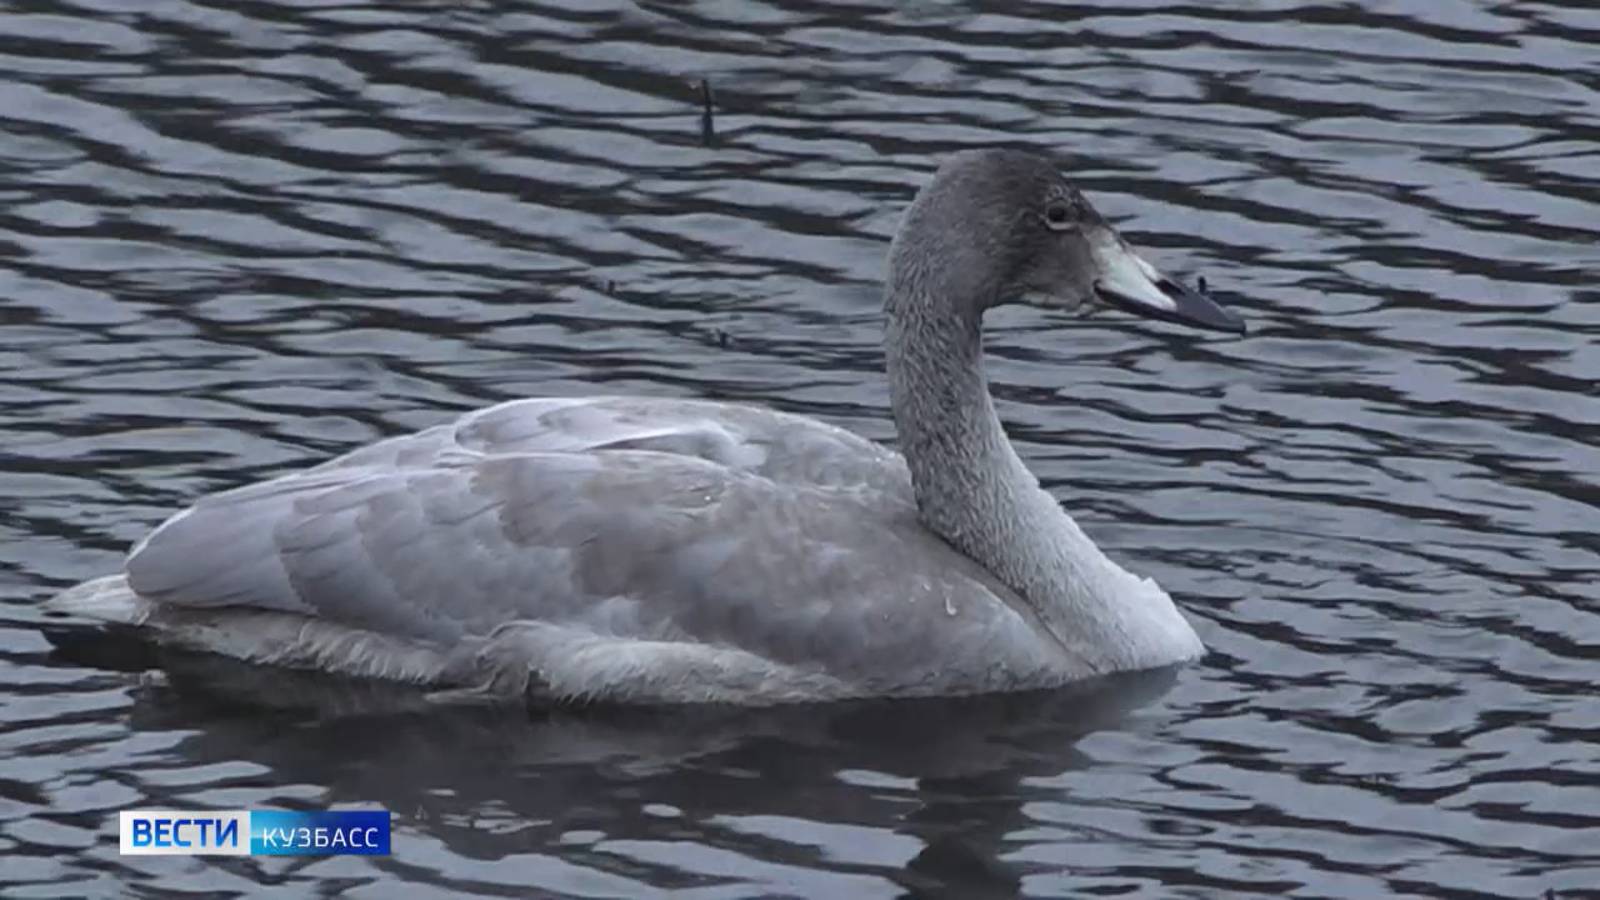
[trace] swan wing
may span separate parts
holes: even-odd
[[[524,439],[511,433],[475,434],[469,418],[466,432],[414,436],[414,442],[205,498],[159,528],[131,554],[125,569],[130,589],[156,608],[283,614],[430,647],[473,645],[517,625],[539,634],[525,663],[560,684],[610,679],[624,696],[632,688],[622,667],[658,681],[680,670],[662,659],[641,660],[634,651],[738,653],[738,660],[827,680],[834,694],[937,693],[952,685],[1029,683],[1053,664],[1034,629],[992,577],[920,526],[909,498],[859,479],[843,485],[787,483],[695,454],[631,448],[483,453]],[[574,648],[597,651],[579,662]]]

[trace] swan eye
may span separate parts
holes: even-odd
[[[1067,205],[1060,203],[1053,203],[1045,210],[1045,219],[1048,227],[1054,230],[1062,230],[1068,227],[1071,217],[1071,212]]]

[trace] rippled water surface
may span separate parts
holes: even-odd
[[[0,8],[0,891],[24,897],[210,891],[225,895],[890,896],[1580,896],[1600,881],[1600,70],[1600,9],[1585,0],[1016,4],[604,3],[18,0]],[[1158,578],[1187,610],[1212,652],[1201,664],[1087,695],[755,713],[383,716],[327,685],[137,671],[141,660],[88,661],[51,653],[36,604],[62,585],[116,569],[129,542],[203,492],[233,487],[503,398],[605,391],[746,401],[808,414],[890,441],[877,282],[898,214],[943,153],[996,143],[1048,148],[1130,238],[1171,271],[1205,276],[1254,326],[1237,340],[1106,314],[1066,323],[1021,307],[990,316],[990,373],[1002,417],[1036,472],[1115,559]],[[114,811],[131,806],[310,808],[363,801],[396,811],[393,857],[298,860],[118,857]],[[715,95],[714,137],[702,136],[698,80]]]

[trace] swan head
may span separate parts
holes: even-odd
[[[910,294],[942,297],[957,305],[954,313],[980,316],[988,306],[1018,301],[1048,308],[1071,311],[1106,304],[1145,316],[1207,329],[1244,333],[1244,321],[1202,292],[1167,277],[1140,256],[1047,158],[1017,150],[976,150],[953,154],[918,194],[896,236],[890,252],[890,298],[916,282],[926,287]]]

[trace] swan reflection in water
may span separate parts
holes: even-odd
[[[1074,804],[1074,792],[1058,778],[1098,763],[1077,748],[1082,738],[1101,729],[1139,730],[1135,708],[1154,701],[1175,681],[1176,667],[1107,676],[1052,690],[951,698],[877,699],[772,706],[538,707],[507,714],[507,708],[429,704],[411,689],[317,673],[285,673],[214,656],[162,649],[163,675],[135,693],[131,724],[136,731],[183,735],[176,743],[161,739],[157,767],[164,779],[217,777],[236,803],[248,806],[381,806],[393,812],[396,857],[417,863],[416,880],[449,875],[455,861],[434,872],[428,844],[444,843],[453,861],[517,860],[516,875],[554,890],[571,871],[540,872],[536,859],[544,850],[581,861],[591,852],[567,845],[574,833],[590,833],[598,855],[613,854],[602,841],[694,841],[771,861],[791,852],[806,867],[834,868],[828,847],[780,847],[734,827],[739,818],[785,817],[818,824],[825,839],[836,839],[838,826],[871,830],[874,841],[908,848],[883,874],[910,885],[968,884],[967,896],[1014,895],[1028,864],[1004,861],[1041,822],[1028,803]],[[630,863],[623,868],[648,881],[682,876],[680,859],[658,874]],[[240,762],[263,767],[240,779]]]

